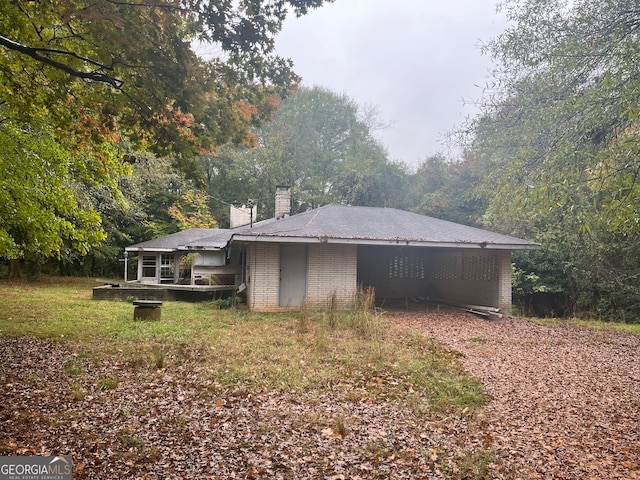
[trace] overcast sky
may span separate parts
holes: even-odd
[[[504,17],[496,13],[495,0],[337,0],[332,4],[327,4],[304,17],[288,19],[277,39],[276,49],[279,54],[294,61],[296,71],[303,79],[304,87],[322,86],[338,93],[344,93],[361,105],[377,105],[380,120],[392,123],[391,127],[375,134],[388,149],[390,159],[401,161],[413,167],[429,156],[439,152],[448,154],[442,137],[477,109],[467,101],[478,99],[481,94],[481,87],[487,83],[492,67],[491,58],[481,54],[479,45],[502,32],[506,25]]]

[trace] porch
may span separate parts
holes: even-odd
[[[198,302],[215,300],[222,298],[227,298],[234,295],[238,292],[239,287],[235,285],[185,285],[163,284],[148,284],[136,282],[129,282],[125,283],[110,283],[93,288],[92,298],[95,300],[112,300],[127,301],[131,299],[140,300],[177,301]]]

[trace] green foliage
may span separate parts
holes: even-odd
[[[513,292],[515,296],[536,293],[559,293],[568,291],[568,277],[566,272],[567,264],[567,260],[559,253],[546,250],[537,251],[515,252],[513,255]]]
[[[80,205],[78,191],[80,187],[74,180],[77,171],[83,169],[87,158],[78,157],[69,145],[56,141],[54,129],[43,120],[34,120],[30,126],[19,126],[9,119],[0,124],[0,258],[11,259],[36,259],[52,256],[59,256],[68,249],[84,253],[104,239],[105,234],[101,227],[99,214],[90,206]]]
[[[58,260],[48,262],[42,268],[50,274],[73,275],[94,275],[109,278],[122,276],[123,264],[118,258],[122,258],[124,248],[135,243],[177,232],[179,227],[169,214],[169,207],[179,200],[181,194],[193,187],[193,183],[186,180],[172,168],[172,160],[155,158],[152,154],[135,153],[129,152],[126,156],[126,168],[132,173],[122,175],[114,179],[118,189],[110,189],[103,185],[88,185],[76,190],[76,194],[80,196],[82,205],[91,207],[100,215],[102,227],[106,235],[104,242],[96,245],[87,253],[70,250],[65,251]]]
[[[210,149],[230,141],[240,142],[247,139],[248,128],[271,115],[275,106],[273,98],[286,92],[299,81],[291,69],[291,63],[273,54],[273,40],[288,12],[301,14],[322,4],[322,0],[291,0],[274,3],[258,1],[232,3],[225,0],[134,3],[126,2],[72,0],[64,2],[8,2],[0,13],[0,103],[6,102],[12,118],[29,121],[34,111],[48,113],[55,124],[63,128],[73,128],[89,142],[113,141],[113,135],[121,135],[158,153],[175,152],[185,154],[178,161],[188,164],[190,155],[203,149]],[[205,59],[195,53],[194,44],[209,45],[219,49],[219,56]]]
[[[477,225],[486,208],[486,202],[476,190],[477,185],[484,173],[484,165],[472,157],[467,155],[461,162],[448,162],[443,156],[433,156],[426,159],[418,168],[412,179],[411,194],[414,199],[411,209],[417,213],[467,225]]]
[[[255,130],[255,145],[237,148],[229,147],[221,150],[217,156],[207,155],[200,158],[202,171],[209,185],[209,192],[213,198],[239,203],[252,199],[259,201],[262,216],[267,219],[273,215],[273,200],[276,185],[292,185],[293,214],[329,203],[347,203],[355,205],[386,206],[398,206],[406,192],[403,186],[407,181],[407,173],[402,165],[389,162],[385,151],[372,136],[368,124],[359,112],[358,106],[350,98],[319,88],[302,88],[282,102],[272,121]],[[228,206],[227,202],[218,202],[211,210],[217,219],[227,215]]]
[[[606,318],[636,318],[640,286],[640,257],[637,247],[640,243],[640,143],[637,135],[640,117],[637,99],[640,94],[640,77],[636,60],[640,51],[640,41],[636,27],[640,19],[640,11],[633,0],[608,1],[583,0],[570,3],[546,0],[504,1],[511,27],[486,47],[500,63],[492,95],[484,99],[485,115],[474,123],[472,151],[489,169],[482,186],[489,205],[483,222],[492,228],[540,241],[567,259],[568,291],[575,298],[578,308],[596,312]],[[625,302],[616,294],[624,291]]]
[[[118,181],[129,172],[129,164],[136,161],[130,150],[172,157],[172,166],[186,173],[191,182],[202,183],[193,158],[204,151],[212,152],[225,143],[251,143],[250,130],[272,116],[277,107],[277,99],[287,94],[299,82],[290,62],[273,54],[274,38],[288,13],[299,15],[321,5],[324,0],[246,1],[241,2],[184,0],[177,2],[153,1],[148,3],[71,0],[63,2],[5,2],[0,10],[0,163],[1,182],[0,259],[62,258],[66,265],[79,265],[87,252],[109,236],[109,247],[95,250],[87,268],[112,268],[105,264],[130,232],[125,215],[164,234],[173,227],[166,210],[184,191],[158,189],[159,196],[169,202],[160,217],[141,215],[140,205],[133,201],[133,213],[118,190]],[[207,44],[219,55],[207,58],[197,55],[195,48]],[[106,217],[115,216],[111,225],[100,225]]]
[[[170,215],[178,224],[180,230],[184,230],[192,228],[217,228],[217,221],[212,217],[207,203],[208,199],[206,194],[190,189],[185,192],[176,203],[169,207],[168,211]]]
[[[230,296],[226,298],[222,298],[214,300],[210,302],[212,306],[216,309],[223,310],[235,308],[238,304],[238,297],[234,295],[235,296]]]

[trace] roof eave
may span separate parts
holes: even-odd
[[[399,238],[395,239],[374,239],[352,238],[340,238],[325,236],[289,236],[267,235],[234,235],[231,241],[251,243],[257,242],[276,243],[322,243],[367,245],[380,246],[406,246],[440,248],[494,249],[509,250],[536,250],[541,248],[541,245],[532,243],[528,244],[504,244],[485,242],[468,242],[464,241],[454,242],[433,241],[404,239]]]
[[[125,250],[127,252],[131,252],[146,253],[144,252],[153,253],[151,252],[160,253],[172,253],[176,251],[176,248],[171,248],[141,247],[137,247],[134,246],[130,247],[126,247]]]

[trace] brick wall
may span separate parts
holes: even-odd
[[[247,304],[249,309],[259,311],[275,311],[279,310],[278,302],[279,300],[279,244],[256,243],[248,246],[247,265],[248,278],[247,285]]]
[[[512,260],[510,251],[500,251],[500,256],[499,260],[500,264],[499,293],[499,306],[502,312],[510,315],[512,311]]]
[[[504,313],[511,314],[511,255],[510,251],[486,250],[443,252],[425,257],[425,295],[463,303],[499,307]],[[357,247],[352,245],[315,244],[308,247],[307,302],[311,308],[324,308],[335,294],[340,309],[351,306],[357,290]],[[247,304],[252,311],[283,311],[279,304],[279,273],[280,267],[279,244],[251,244],[247,258],[248,264]]]
[[[338,304],[338,308],[347,308],[351,306],[357,290],[357,246],[348,245],[315,244],[309,246],[307,265],[307,304],[313,308],[321,308],[326,307],[334,294]],[[247,255],[249,279],[247,286],[247,305],[251,310],[260,311],[279,311],[284,309],[279,306],[279,275],[280,269],[279,244],[250,244]]]
[[[352,305],[357,289],[357,247],[353,245],[342,245],[321,244],[310,246],[308,260],[307,297],[309,305],[315,307],[326,307],[333,295],[336,299],[338,308],[347,308]]]

